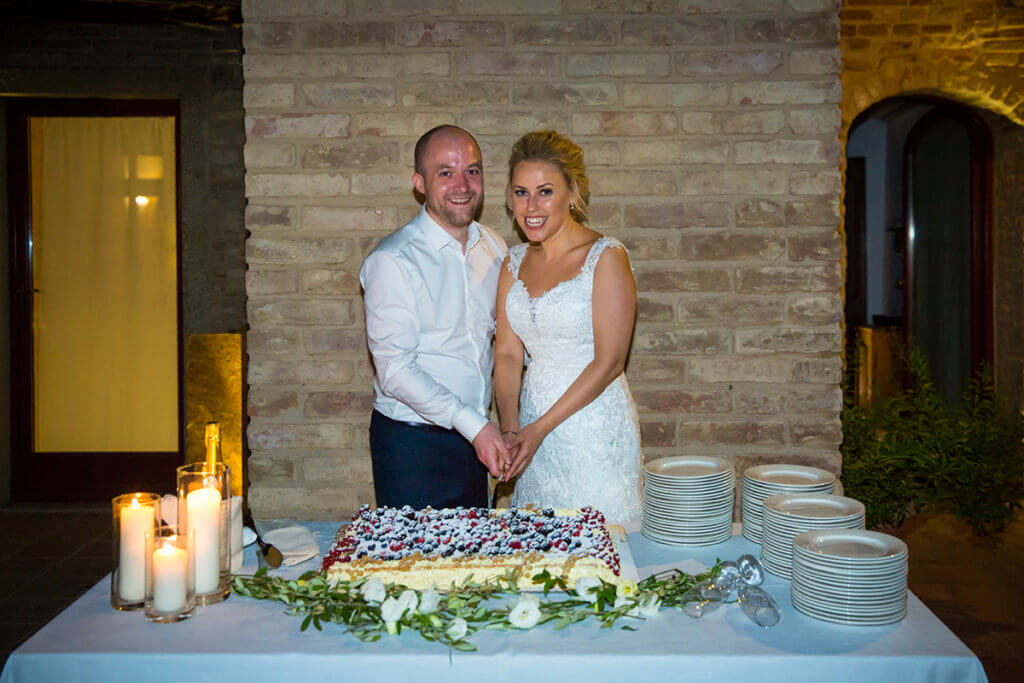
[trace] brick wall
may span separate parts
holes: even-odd
[[[854,119],[868,107],[890,96],[914,94],[940,95],[997,114],[985,117],[994,136],[994,186],[993,215],[995,369],[998,385],[1019,408],[1024,408],[1024,376],[1021,350],[1024,284],[1024,207],[1020,199],[1021,164],[1024,117],[1024,5],[998,0],[844,0],[841,13],[842,87],[842,140]]]
[[[842,24],[843,86],[842,112],[845,131],[856,115],[875,102],[890,96],[911,92],[942,94],[1001,114],[1020,124],[1024,124],[1024,92],[1020,72],[1024,64],[1024,7],[1006,0],[844,0],[841,15]]]
[[[412,147],[419,134],[438,123],[456,122],[479,137],[487,170],[484,221],[518,243],[502,204],[509,146],[522,133],[545,126],[567,133],[584,147],[592,183],[593,227],[620,238],[630,247],[639,283],[639,318],[628,373],[641,413],[645,455],[720,453],[739,464],[781,460],[817,464],[838,471],[841,285],[837,229],[840,186],[838,4],[835,0],[428,0],[244,0],[247,228],[251,477],[250,502],[256,514],[336,519],[373,497],[366,432],[372,393],[357,272],[370,247],[417,212],[411,186]]]
[[[1024,126],[1014,124],[1003,117],[991,115],[986,117],[992,132],[994,153],[993,166],[993,200],[994,305],[996,365],[998,385],[1018,410],[1024,410],[1024,191]]]

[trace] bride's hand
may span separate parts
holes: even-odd
[[[518,436],[518,427],[514,430],[511,429],[502,431],[502,436],[505,444],[510,454],[511,459],[507,460],[502,459],[499,464],[500,465],[501,475],[499,481],[507,481],[511,479],[509,475],[510,468],[517,451],[516,440]]]
[[[513,440],[508,443],[513,458],[506,478],[511,479],[519,477],[532,460],[546,434],[533,423],[521,429],[518,435],[514,435]]]

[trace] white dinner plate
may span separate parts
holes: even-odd
[[[823,469],[805,466],[788,464],[768,464],[749,467],[744,471],[743,476],[753,481],[771,486],[805,487],[834,485],[836,478],[834,474]]]
[[[647,538],[653,541],[667,545],[680,546],[707,546],[719,544],[728,541],[731,536],[731,532],[714,537],[682,538],[661,535],[644,530],[642,530],[642,534]]]
[[[864,615],[852,613],[845,610],[835,610],[809,604],[798,598],[792,598],[792,603],[797,610],[815,618],[840,624],[869,626],[874,625],[883,625],[898,622],[906,616],[906,607],[891,612],[873,615]]]
[[[874,616],[888,614],[905,609],[907,600],[906,594],[883,602],[870,602],[860,599],[852,601],[836,600],[829,600],[821,598],[816,595],[809,595],[794,587],[792,596],[806,605],[829,611],[843,612],[849,615],[865,616]]]
[[[844,560],[876,560],[906,555],[908,551],[906,544],[899,539],[887,534],[865,530],[817,530],[803,533],[794,538],[794,544],[811,554]]]
[[[732,464],[723,459],[710,456],[672,456],[652,461],[645,464],[645,470],[656,478],[661,477],[695,478],[721,476],[727,476],[735,471]]]
[[[829,494],[811,493],[801,493],[797,494],[779,494],[765,498],[763,502],[767,514],[771,512],[806,519],[824,519],[840,517],[848,517],[865,514],[865,508],[863,503],[851,498]]]

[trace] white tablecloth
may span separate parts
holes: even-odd
[[[280,604],[231,596],[225,603],[201,608],[186,622],[168,625],[149,624],[139,612],[119,613],[109,607],[109,579],[100,582],[11,654],[0,677],[0,683],[128,680],[187,683],[239,681],[421,681],[524,682],[683,680],[750,681],[756,680],[933,683],[945,681],[987,681],[976,656],[912,594],[907,619],[885,628],[841,626],[810,619],[791,606],[788,582],[769,574],[764,587],[784,609],[779,625],[764,631],[746,619],[737,605],[727,605],[698,622],[677,610],[664,610],[632,631],[602,629],[595,623],[578,624],[557,632],[549,624],[526,632],[480,632],[473,637],[478,653],[461,653],[424,641],[414,631],[365,645],[331,624],[322,632],[299,630],[301,619],[285,615]],[[633,530],[628,539],[642,577],[692,558],[706,565],[758,550],[741,535],[711,548],[678,548],[652,543]],[[330,543],[338,523],[309,523],[323,549]],[[293,575],[318,565],[318,558],[290,571]],[[253,568],[254,560],[250,547],[243,572]]]

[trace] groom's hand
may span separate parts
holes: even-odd
[[[480,431],[472,442],[477,457],[487,468],[491,476],[497,479],[502,478],[503,474],[512,458],[498,427],[489,421]]]

